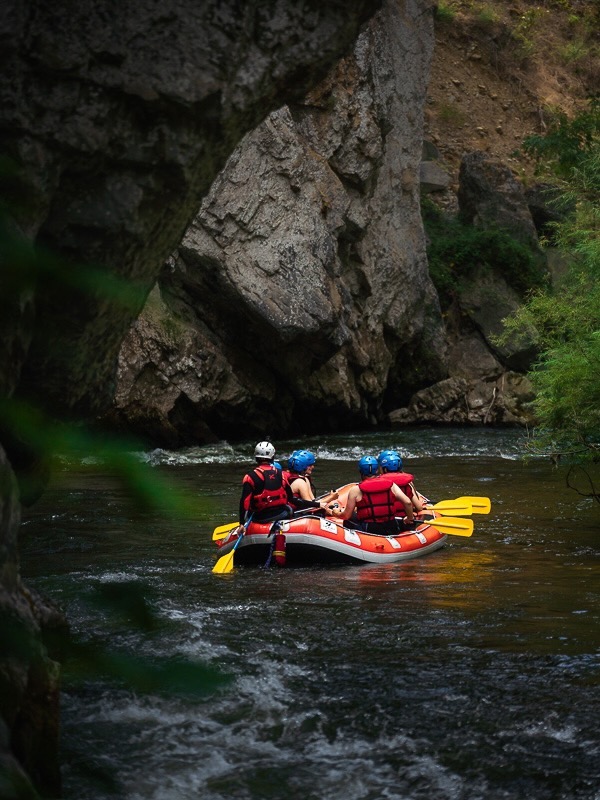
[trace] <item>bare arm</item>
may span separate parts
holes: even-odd
[[[350,518],[354,510],[358,500],[362,499],[362,495],[357,485],[351,488],[348,493],[346,505],[344,509],[333,509],[332,511],[333,515],[345,520]]]
[[[296,478],[291,485],[292,490],[295,496],[307,501],[311,501],[315,499],[308,480],[304,478]]]
[[[403,505],[405,509],[408,522],[413,522],[414,518],[413,509],[413,505],[410,498],[395,484],[391,484],[391,490],[393,494]]]
[[[414,484],[412,482],[409,484],[412,490],[413,494],[411,499],[414,509],[418,512],[422,511],[424,507],[422,495],[415,489]]]

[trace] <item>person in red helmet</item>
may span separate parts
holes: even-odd
[[[349,521],[355,511],[359,528],[368,532],[388,536],[396,534],[410,528],[414,528],[416,523],[412,503],[406,494],[389,478],[378,475],[379,466],[376,458],[372,456],[363,456],[358,463],[361,482],[349,490],[345,508],[340,510],[336,509],[332,511],[333,515]],[[406,514],[406,523],[396,519],[396,502],[401,502]]]
[[[269,441],[261,441],[256,445],[254,453],[257,466],[245,475],[242,481],[242,490],[239,507],[239,516],[240,526],[244,523],[251,512],[254,522],[268,522],[290,518],[293,510],[292,505],[293,497],[291,489],[281,469],[277,469],[273,463],[275,448]]]

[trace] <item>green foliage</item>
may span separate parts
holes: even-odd
[[[456,15],[456,12],[452,2],[446,3],[440,1],[434,10],[434,17],[437,22],[446,23],[453,21]]]
[[[454,218],[449,218],[436,208],[432,202],[426,199],[422,202],[422,214],[427,235],[429,240],[428,255],[430,273],[444,307],[450,306],[457,290],[476,274],[489,270],[502,274],[510,285],[524,297],[532,288],[540,287],[544,284],[545,274],[529,248],[516,240],[507,233],[497,229],[482,229],[467,225]]]
[[[144,286],[122,278],[101,266],[69,262],[42,248],[35,248],[10,223],[6,215],[0,210],[0,261],[2,294],[0,302],[7,303],[22,293],[36,289],[41,293],[48,287],[61,287],[76,292],[83,298],[94,296],[115,302],[127,312],[136,313],[142,305],[146,291]]]
[[[583,168],[591,169],[588,163],[595,142],[600,134],[600,98],[592,98],[589,104],[589,108],[577,115],[574,119],[569,119],[563,112],[557,112],[546,135],[534,135],[526,138],[524,142],[525,150],[536,157],[538,164],[538,172],[543,168],[565,180],[577,183],[576,170]]]
[[[0,434],[4,447],[10,441],[12,468],[19,473],[20,498],[37,496],[41,467],[54,466],[62,471],[72,468],[80,470],[83,458],[92,459],[87,471],[109,472],[124,485],[131,501],[146,512],[179,517],[196,523],[210,501],[192,492],[184,492],[157,470],[144,463],[139,457],[140,443],[97,432],[83,425],[59,422],[43,410],[44,397],[42,391],[36,407],[10,397],[0,398]],[[144,300],[147,287],[121,278],[107,267],[68,262],[52,253],[33,246],[21,232],[15,219],[26,219],[33,200],[24,189],[14,164],[0,157],[0,333],[9,332],[14,321],[19,320],[27,297],[51,289],[85,302],[91,297],[117,305],[126,314],[136,314]],[[72,688],[100,678],[139,692],[182,695],[192,700],[214,691],[231,679],[214,668],[183,657],[158,658],[116,651],[112,644],[86,632],[73,638],[66,629],[45,633],[45,644],[57,652],[51,656],[66,660],[62,679]],[[148,599],[148,587],[130,583],[101,584],[92,601],[111,621],[113,626],[149,636],[160,635],[161,622]],[[0,621],[0,657],[36,663],[40,656],[40,644],[27,619],[5,614]],[[0,468],[0,485],[4,485],[6,497],[13,491],[12,470]],[[175,337],[179,331],[177,323],[163,316],[168,335]],[[11,690],[11,683],[3,673],[0,677],[0,692],[5,694]],[[68,308],[64,322],[68,325]]]
[[[566,44],[559,49],[559,54],[566,64],[574,63],[586,58],[590,55],[590,49],[588,45],[581,40],[576,40]]]
[[[570,283],[560,287],[557,293],[538,293],[513,317],[505,322],[507,332],[524,330],[529,325],[534,325],[539,334],[543,354],[530,376],[536,391],[535,412],[540,424],[533,445],[538,452],[558,453],[600,459],[600,325],[600,286],[581,273],[576,279],[571,273]]]
[[[15,442],[18,453],[26,453],[32,465],[20,471],[19,478],[22,497],[29,496],[28,478],[31,477],[31,496],[37,495],[35,485],[39,482],[38,465],[47,467],[59,454],[69,463],[79,462],[84,457],[92,455],[100,468],[109,468],[124,483],[133,501],[143,508],[197,520],[202,500],[196,497],[185,496],[148,465],[141,462],[135,452],[143,449],[140,443],[96,433],[82,425],[61,423],[44,412],[42,396],[37,407],[9,398],[0,398],[0,429],[4,443],[8,440]],[[63,289],[69,298],[80,298],[83,304],[92,296],[108,303],[115,303],[128,315],[137,313],[144,302],[147,289],[142,284],[124,279],[103,266],[74,263],[42,248],[36,247],[23,235],[9,213],[17,210],[25,215],[28,199],[22,187],[16,166],[6,159],[0,159],[0,331],[9,330],[15,316],[22,313],[23,298],[33,294],[43,295],[46,288]],[[180,331],[177,324],[163,313],[168,335],[176,337]]]
[[[457,128],[462,127],[468,120],[466,113],[455,103],[440,103],[437,112],[439,121],[448,126],[451,126]]]
[[[489,25],[498,22],[499,16],[497,9],[491,4],[484,3],[473,8],[476,13],[476,18],[479,23],[483,25]]]
[[[566,182],[565,198],[574,204],[574,214],[564,222],[555,226],[557,244],[570,258],[568,273],[562,282],[552,290],[536,293],[515,316],[506,321],[507,334],[534,325],[539,334],[543,354],[530,376],[537,390],[535,410],[540,424],[532,445],[536,451],[564,455],[578,463],[590,459],[600,462],[600,102],[592,100],[588,109],[573,120],[560,116],[545,138],[531,137],[529,147]],[[591,495],[600,502],[600,494],[593,489]]]
[[[522,57],[526,58],[534,52],[535,48],[535,43],[533,37],[535,29],[539,22],[542,14],[544,14],[544,8],[536,7],[527,10],[521,15],[513,29],[512,34],[519,46]]]
[[[76,634],[64,630],[58,643],[64,664],[63,681],[72,689],[89,684],[90,680],[106,680],[139,693],[148,693],[166,696],[180,695],[190,700],[205,696],[232,682],[230,676],[212,666],[180,656],[160,658],[116,650],[111,643],[111,636],[87,631]],[[91,604],[109,623],[111,631],[134,635],[142,634],[147,640],[164,634],[164,622],[155,611],[152,587],[138,581],[117,581],[97,584],[85,597],[83,601]]]

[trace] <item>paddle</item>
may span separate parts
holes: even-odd
[[[456,499],[460,501],[471,504],[473,509],[473,513],[484,514],[489,514],[491,510],[491,503],[490,498],[479,496],[465,496]]]
[[[448,517],[442,517],[437,519],[425,520],[417,519],[418,525],[428,525],[437,528],[441,532],[447,534],[468,537],[472,535],[474,527],[473,521],[469,519],[464,519]],[[338,527],[344,528],[343,523],[336,520],[335,523]],[[409,530],[404,532],[405,534],[413,532]],[[355,531],[360,534],[360,528]]]
[[[470,516],[473,512],[473,508],[471,504],[466,502],[465,498],[458,500],[444,500],[432,505],[427,506],[443,514],[449,512],[454,516]]]
[[[237,522],[232,523],[216,527],[213,532],[212,537],[213,541],[215,541],[226,537],[227,534],[232,530],[236,528],[240,524]]]
[[[250,514],[245,522],[243,526],[243,530],[236,541],[232,549],[225,555],[219,558],[215,564],[212,570],[213,573],[223,574],[228,573],[233,569],[235,551],[241,542],[252,519],[252,514]]]
[[[449,517],[442,517],[437,519],[419,521],[419,523],[430,525],[436,528],[441,532],[447,534],[468,537],[472,535],[474,526],[472,519],[465,519]]]

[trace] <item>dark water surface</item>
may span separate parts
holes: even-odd
[[[435,501],[473,494],[492,498],[492,514],[476,516],[473,538],[449,537],[445,548],[426,557],[398,565],[290,570],[238,569],[226,576],[213,575],[212,528],[235,518],[240,482],[252,448],[221,445],[178,453],[155,452],[145,457],[180,485],[207,498],[197,524],[136,511],[112,476],[84,464],[58,474],[51,489],[26,517],[22,537],[22,571],[27,581],[52,597],[66,611],[79,646],[102,655],[91,671],[72,655],[65,662],[62,747],[65,798],[148,800],[224,799],[373,800],[501,800],[508,798],[595,800],[600,799],[599,508],[565,488],[565,473],[542,461],[522,463],[520,432],[456,429],[309,439],[302,443],[318,452],[315,482],[321,491],[354,480],[357,457],[396,445],[407,455],[407,469],[417,475],[417,486]],[[279,443],[284,458],[297,443]],[[228,680],[207,685],[211,676]]]

